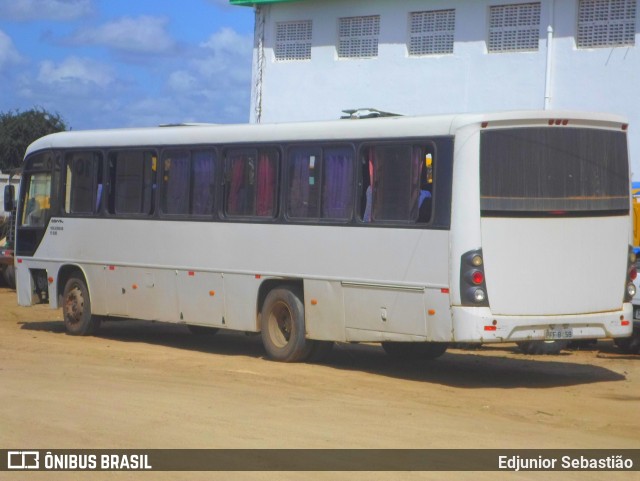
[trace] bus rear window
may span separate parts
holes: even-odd
[[[626,135],[622,132],[582,128],[517,128],[484,131],[481,135],[480,166],[481,208],[484,214],[511,212],[516,213],[549,213],[607,211],[629,211],[629,179]]]

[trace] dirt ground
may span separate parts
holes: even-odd
[[[640,356],[623,355],[607,340],[592,348],[543,357],[518,354],[514,345],[486,346],[476,352],[451,349],[435,362],[403,363],[390,361],[379,346],[339,344],[324,364],[279,364],[266,359],[259,337],[226,332],[209,339],[196,338],[183,326],[137,321],[104,323],[97,337],[71,337],[64,333],[60,312],[41,306],[18,308],[14,292],[0,287],[0,449],[129,448],[459,448],[640,448]],[[356,480],[475,479],[617,479],[629,481],[638,473],[430,473],[420,472],[386,473],[17,473],[0,473],[0,479],[66,480],[71,479],[261,479],[352,479]]]

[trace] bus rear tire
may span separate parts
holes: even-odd
[[[393,359],[402,360],[432,360],[437,358],[444,354],[448,347],[448,343],[428,342],[381,342],[382,346],[386,354]]]
[[[521,341],[516,343],[523,353],[533,355],[558,355],[562,350],[567,348],[569,341],[567,340],[557,340],[549,341],[538,340],[534,341]]]
[[[95,334],[100,324],[99,318],[93,317],[91,311],[91,303],[88,289],[84,280],[78,277],[70,277],[65,286],[63,293],[63,309],[64,323],[67,333],[71,335],[84,336]]]
[[[295,287],[283,287],[272,289],[266,297],[261,313],[261,335],[264,348],[271,359],[282,362],[294,362],[305,361],[311,354],[313,343],[305,338],[304,306],[300,290]]]

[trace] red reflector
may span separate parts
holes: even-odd
[[[628,124],[622,124],[622,130],[625,131],[628,129]]]
[[[445,294],[449,294],[449,289],[447,288],[442,288],[441,291],[441,293]]]
[[[561,125],[562,121],[561,119],[556,119],[555,121],[555,125]]]
[[[21,259],[17,259],[17,263],[21,263],[24,261]]]
[[[563,119],[562,121],[562,125],[567,125],[569,122],[569,120],[567,119]]]
[[[489,124],[489,123],[485,121],[486,122],[482,122],[481,125],[482,128],[487,128]]]
[[[632,267],[629,272],[629,277],[632,281],[636,279],[637,277],[637,269],[636,267]]]
[[[108,268],[110,271],[114,271],[115,270],[115,266],[108,266]]]
[[[472,275],[472,282],[477,285],[481,284],[484,280],[484,276],[482,272],[478,271],[474,271]]]
[[[622,326],[626,326],[630,325],[630,321],[628,320],[622,320],[621,323]]]
[[[554,124],[554,120],[552,119],[551,118],[548,122],[548,123],[550,126]]]
[[[195,276],[195,272],[193,271],[189,271],[188,274],[188,276],[192,276],[191,277]]]
[[[261,279],[261,275],[255,275],[255,279]]]
[[[484,326],[484,330],[487,331],[496,331],[497,327],[493,325],[489,325],[491,326]]]

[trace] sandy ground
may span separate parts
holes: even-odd
[[[225,332],[211,339],[196,338],[183,326],[138,321],[105,323],[97,337],[74,337],[65,335],[60,313],[45,306],[18,308],[14,292],[0,287],[0,449],[125,448],[533,448],[640,448],[640,356],[623,355],[607,340],[590,349],[542,357],[522,355],[511,345],[485,347],[477,351],[450,350],[436,362],[402,363],[389,361],[379,346],[339,344],[324,364],[279,364],[266,359],[259,337]],[[425,479],[559,479],[616,479],[631,481],[638,473],[426,473],[422,472],[384,473],[30,473],[0,473],[2,479],[66,480],[71,479],[261,479],[367,479],[402,480]]]

